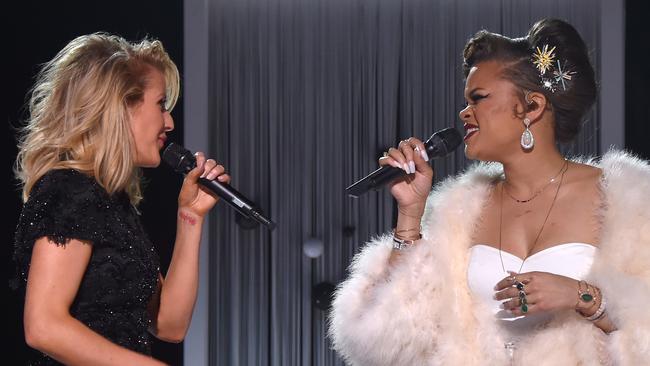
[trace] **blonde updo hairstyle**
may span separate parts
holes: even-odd
[[[21,132],[18,145],[19,151],[15,167],[16,176],[22,184],[23,201],[27,200],[33,186],[44,174],[53,169],[74,169],[92,177],[110,194],[120,191],[126,192],[135,206],[142,198],[140,185],[141,171],[134,165],[135,147],[130,127],[129,108],[143,101],[144,92],[151,67],[163,73],[166,85],[167,110],[171,110],[178,99],[180,84],[178,69],[164,49],[161,41],[145,39],[137,43],[131,43],[118,36],[102,33],[95,33],[74,38],[50,61],[45,64],[39,73],[29,101],[29,118]]]

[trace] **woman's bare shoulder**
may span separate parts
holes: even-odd
[[[570,162],[569,165],[568,171],[571,171],[569,182],[578,183],[590,184],[597,183],[601,179],[603,172],[601,168],[591,165],[582,163],[574,162]]]
[[[595,202],[599,199],[601,188],[601,183],[603,172],[601,168],[586,164],[571,162],[567,171],[564,184],[569,191],[571,196],[575,198],[580,197],[584,197],[589,201]]]

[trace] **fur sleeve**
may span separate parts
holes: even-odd
[[[474,342],[463,337],[473,330],[469,292],[466,282],[466,260],[471,228],[466,222],[477,216],[483,203],[489,178],[482,169],[464,177],[448,179],[438,184],[429,197],[422,225],[423,239],[416,245],[402,251],[399,258],[389,265],[392,248],[391,236],[386,235],[368,243],[362,251],[354,258],[348,279],[340,285],[336,293],[330,317],[329,332],[334,348],[351,365],[390,365],[463,364],[460,360],[478,357],[457,347],[458,341],[466,344]]]
[[[610,357],[618,365],[650,365],[650,312],[646,309],[650,301],[650,288],[647,281],[641,281],[634,276],[616,271],[612,269],[607,276],[602,278],[597,277],[593,279],[599,286],[606,299],[608,315],[618,329],[609,335],[608,346]]]
[[[650,165],[645,161],[624,152],[610,151],[602,158],[605,181],[604,189],[606,204],[603,229],[599,255],[594,262],[590,280],[599,286],[607,302],[607,313],[618,329],[609,335],[609,352],[616,365],[650,365],[650,313],[647,308],[650,303]]]
[[[350,275],[347,280],[340,284],[337,290],[330,315],[329,334],[335,349],[349,364],[358,365],[370,365],[395,364],[395,358],[408,339],[400,337],[398,329],[393,329],[394,323],[386,320],[395,314],[385,311],[391,307],[386,307],[384,303],[397,301],[388,297],[394,290],[390,275],[389,260],[392,250],[392,239],[388,234],[369,242],[360,253],[356,255],[350,267]],[[401,257],[398,265],[405,263]],[[392,309],[398,310],[399,306]]]

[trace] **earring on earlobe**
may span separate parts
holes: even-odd
[[[532,149],[534,145],[534,138],[532,133],[529,128],[531,123],[530,119],[526,117],[527,118],[524,118],[523,122],[525,126],[525,130],[522,134],[521,138],[520,143],[523,149],[528,150]]]

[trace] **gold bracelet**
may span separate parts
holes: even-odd
[[[422,236],[420,232],[418,230],[418,234],[414,236],[403,236],[394,230],[392,231],[393,237],[397,238],[401,240],[417,240],[421,238]]]
[[[412,245],[418,240],[422,238],[422,237],[421,233],[418,233],[418,236],[413,238],[406,238],[399,236],[393,229],[393,249],[396,249],[401,250],[406,248]]]
[[[395,229],[393,230],[394,234],[398,234],[399,235],[401,233],[415,232],[419,233],[421,232],[421,228],[410,228],[412,229],[398,230]]]

